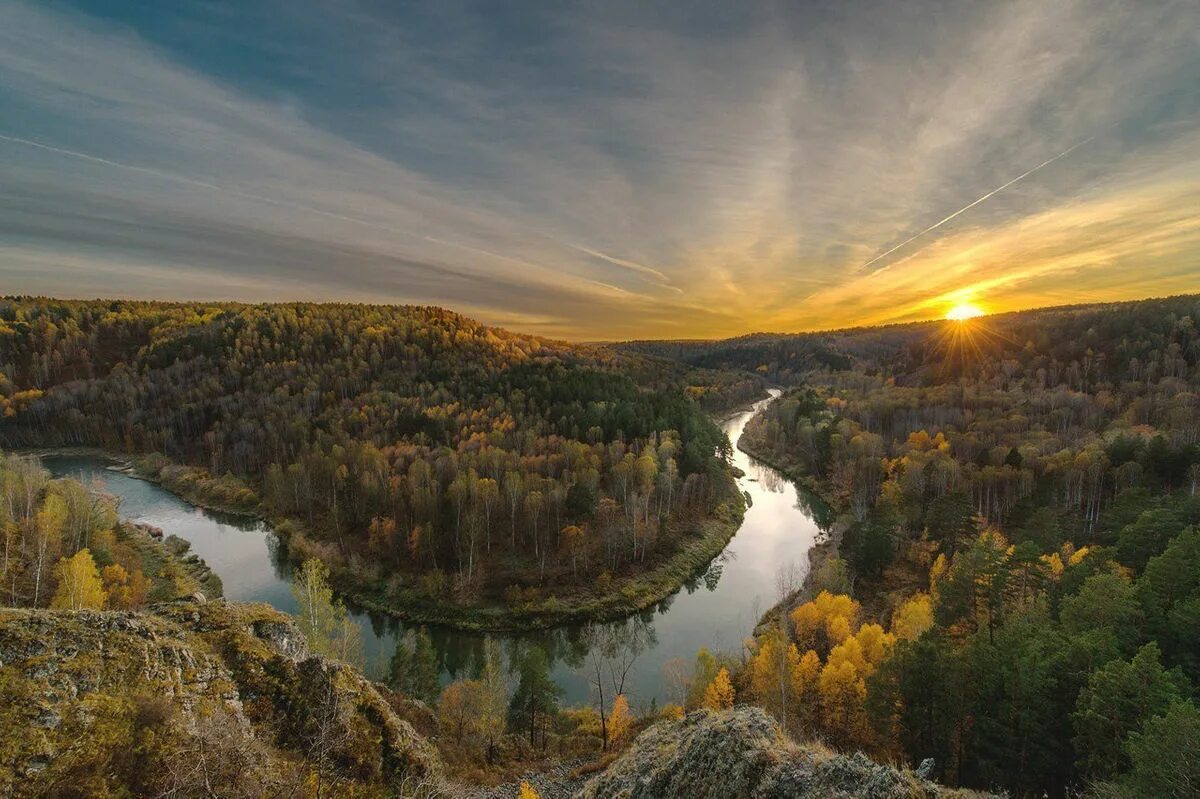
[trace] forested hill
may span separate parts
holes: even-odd
[[[449,591],[465,601],[508,593],[527,604],[555,586],[621,574],[670,553],[677,530],[708,515],[726,497],[725,438],[689,394],[711,400],[753,384],[599,346],[574,345],[492,328],[439,308],[402,306],[116,302],[9,298],[0,301],[0,445],[8,447],[90,445],[131,453],[162,453],[174,462],[245,480],[272,516],[291,519],[304,531],[291,542],[369,579],[381,593],[439,598]],[[210,484],[216,504],[244,504],[245,491],[229,481]]]
[[[992,372],[1030,367],[1034,376],[1040,367],[1046,370],[1045,381],[1055,384],[1079,372],[1073,386],[1080,387],[1085,377],[1091,384],[1176,377],[1189,344],[1195,346],[1197,321],[1200,317],[1200,294],[1160,299],[1050,308],[993,315],[955,326],[938,321],[794,334],[761,333],[724,340],[635,341],[617,345],[621,350],[669,358],[692,366],[760,375],[781,385],[794,385],[814,374],[851,371],[891,377],[903,385],[954,380],[963,375],[988,378]],[[965,338],[953,332],[972,330],[977,334]],[[1059,372],[1072,368],[1072,375]]]
[[[757,336],[723,342],[636,346],[704,366],[748,369],[790,388],[747,425],[739,445],[820,490],[840,513],[834,536],[840,554],[813,573],[806,594],[795,597],[760,628],[751,659],[732,684],[793,729],[819,730],[829,741],[914,765],[932,757],[938,777],[949,784],[1003,790],[1014,796],[1195,797],[1200,738],[1200,460],[1200,297],[1193,296],[803,336]]]

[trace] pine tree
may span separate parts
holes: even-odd
[[[436,652],[429,634],[424,628],[416,633],[411,666],[411,695],[428,703],[435,703],[440,691],[440,671]]]
[[[542,731],[542,746],[546,743],[545,731],[549,718],[558,712],[558,700],[563,690],[551,680],[547,657],[540,647],[530,647],[520,664],[518,685],[513,694],[509,707],[509,727],[515,731],[520,730],[528,733],[530,745],[537,745],[537,732]]]

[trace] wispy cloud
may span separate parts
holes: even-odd
[[[189,4],[130,12],[118,18],[13,0],[0,7],[0,278],[6,291],[257,299],[309,298],[440,303],[500,323],[571,337],[726,335],[757,329],[799,329],[933,315],[952,297],[971,293],[994,307],[1184,291],[1200,278],[1198,208],[1200,9],[1187,0],[952,3],[746,4],[705,8],[586,3],[506,9],[466,1],[400,9],[370,2],[297,4],[266,0],[232,6]]]

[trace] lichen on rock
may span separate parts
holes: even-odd
[[[351,666],[311,655],[292,619],[266,605],[184,601],[154,605],[146,612],[0,609],[0,795],[36,795],[52,791],[67,775],[84,773],[102,783],[119,768],[111,762],[122,747],[140,751],[152,737],[157,769],[176,781],[186,776],[189,754],[208,736],[218,735],[226,761],[245,754],[246,792],[273,796],[294,781],[332,780],[383,790],[409,781],[436,784],[441,770],[434,749],[398,716],[376,687]]]
[[[678,796],[693,799],[728,799],[735,796],[750,799],[901,799],[971,796],[977,795],[944,788],[911,773],[875,763],[862,754],[840,755],[818,745],[797,744],[788,739],[764,710],[751,706],[739,706],[727,711],[698,710],[677,721],[663,721],[644,731],[618,760],[588,782],[577,795],[581,799],[659,799]]]

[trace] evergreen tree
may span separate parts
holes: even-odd
[[[1126,748],[1128,736],[1140,730],[1146,720],[1165,711],[1173,704],[1184,699],[1190,690],[1187,680],[1179,670],[1166,670],[1161,666],[1158,646],[1153,642],[1141,648],[1131,661],[1113,661],[1091,674],[1085,687],[1080,693],[1073,716],[1075,746],[1081,771],[1088,779],[1107,779],[1115,776],[1130,766]]]
[[[510,701],[508,719],[510,730],[527,732],[531,746],[537,744],[537,733],[541,731],[543,749],[546,741],[546,731],[550,720],[558,711],[558,700],[563,690],[551,679],[547,657],[541,648],[531,645],[520,662],[518,684]]]
[[[411,666],[412,675],[411,682],[412,696],[428,703],[435,702],[440,692],[440,670],[436,653],[430,635],[423,627],[415,634]]]

